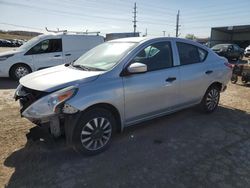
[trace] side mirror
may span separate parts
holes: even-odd
[[[127,69],[128,72],[132,74],[139,73],[145,73],[147,70],[147,65],[143,64],[144,63],[134,62],[136,63],[132,63]]]

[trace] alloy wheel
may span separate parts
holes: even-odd
[[[112,131],[112,126],[108,119],[107,119],[103,117],[97,117],[99,118],[94,118],[89,121],[83,126],[80,137],[81,137],[81,140],[82,146],[88,150],[94,151],[92,150],[97,150],[103,147],[107,144],[111,137]]]
[[[206,103],[208,110],[213,111],[211,110],[215,109],[219,101],[219,91],[216,89],[211,89],[207,96],[206,101]]]
[[[30,73],[29,72],[29,71],[26,67],[20,66],[16,68],[15,73],[16,77],[20,79],[22,77]]]

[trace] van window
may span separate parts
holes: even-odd
[[[189,44],[181,42],[177,42],[177,46],[179,54],[180,62],[181,65],[185,65],[197,63],[203,62],[206,59],[207,55],[207,51],[196,46]]]
[[[60,39],[50,39],[42,41],[30,49],[26,54],[28,55],[35,54],[50,53],[57,52],[61,52],[62,50],[62,40]]]

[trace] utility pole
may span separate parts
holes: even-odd
[[[142,36],[145,37],[147,36],[147,27],[145,30],[145,34]]]
[[[161,31],[163,32],[163,36],[165,36],[166,32],[167,31]]]
[[[133,12],[133,22],[132,20],[133,24],[134,32],[134,37],[136,33],[136,29],[137,25],[136,26],[137,20],[136,21],[137,17],[137,6],[135,1],[134,6],[132,14]]]
[[[179,26],[180,28],[179,21],[180,11],[178,10],[176,22],[176,37],[179,37]]]

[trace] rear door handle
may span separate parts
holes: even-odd
[[[176,77],[169,77],[164,81],[168,82],[172,82],[176,80]]]
[[[204,73],[206,74],[210,74],[214,72],[211,70],[209,70]]]
[[[70,52],[69,54],[65,54],[65,56],[71,56]]]
[[[53,57],[60,57],[62,55],[56,55]]]

